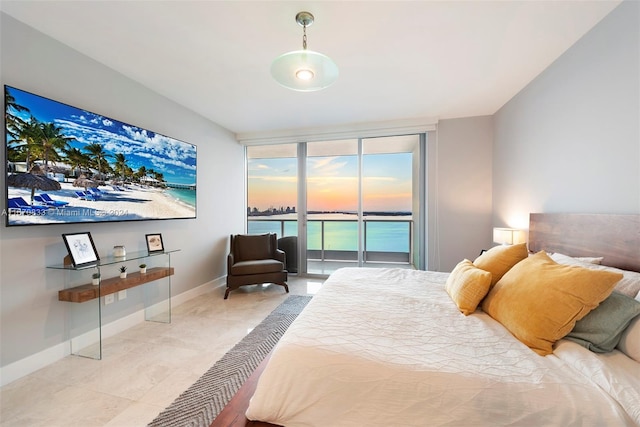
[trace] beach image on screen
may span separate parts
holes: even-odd
[[[196,146],[167,136],[5,85],[6,207],[4,214],[8,226],[21,225],[175,219],[196,218]]]

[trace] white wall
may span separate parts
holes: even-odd
[[[166,248],[181,248],[181,252],[171,257],[176,272],[172,280],[173,294],[177,295],[222,277],[226,274],[226,257],[229,234],[242,232],[244,228],[244,185],[243,150],[230,132],[110,69],[1,13],[1,59],[0,78],[2,84],[6,84],[197,145],[197,219],[80,225],[63,225],[11,227],[0,226],[0,366],[4,367],[26,357],[59,345],[69,338],[65,333],[65,315],[70,303],[57,301],[57,291],[63,287],[58,273],[45,269],[46,265],[59,264],[67,253],[60,234],[77,231],[91,231],[99,253],[108,254],[116,244],[124,244],[128,250],[145,249],[144,233],[162,232]],[[143,306],[132,297],[111,306],[107,321],[139,310]],[[1,174],[0,185],[4,186],[5,174]]]
[[[493,120],[490,116],[443,120],[438,123],[437,139],[429,138],[429,156],[436,156],[436,162],[429,160],[429,173],[430,227],[431,233],[429,245],[429,270],[450,271],[464,258],[475,259],[481,250],[491,246],[492,168]],[[433,143],[437,144],[434,150]]]
[[[529,212],[632,213],[640,212],[640,2],[627,0],[614,10],[500,110],[495,116],[495,133],[493,166],[493,209],[495,226],[527,227]]]

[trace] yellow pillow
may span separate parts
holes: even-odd
[[[473,263],[476,267],[490,272],[492,276],[491,286],[495,285],[505,273],[511,269],[515,264],[528,257],[528,251],[525,243],[522,244],[497,246],[490,249],[475,259]]]
[[[445,286],[447,292],[463,314],[466,316],[474,312],[481,301],[486,295],[489,290],[491,283],[491,273],[477,268],[473,264],[470,260],[466,259],[458,263],[447,279]]]
[[[543,356],[552,353],[552,345],[571,331],[577,321],[581,319],[610,295],[616,283],[622,278],[621,274],[605,271],[590,270],[582,267],[561,265],[550,259],[546,253],[541,251],[520,262],[507,272],[485,297],[482,304],[482,309],[508,329],[513,335],[537,353]]]

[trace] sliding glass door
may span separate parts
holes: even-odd
[[[290,236],[288,250],[295,251],[296,272],[325,275],[341,267],[352,266],[365,266],[369,267],[392,266],[413,268],[419,258],[417,251],[420,231],[413,221],[420,213],[420,194],[424,187],[420,182],[420,169],[424,162],[421,157],[420,135],[313,142],[267,146],[252,146],[247,148],[247,231],[252,234],[275,232],[279,238]],[[295,249],[290,246],[291,240],[295,241]]]
[[[359,254],[361,253],[359,221],[360,179],[359,140],[348,140],[311,142],[306,145],[306,180],[307,202],[306,206],[307,216],[307,272],[311,274],[328,274],[338,268],[346,266],[359,266]]]
[[[414,152],[419,145],[419,140],[416,135],[363,139],[362,144],[362,202],[363,220],[362,224],[364,245],[363,250],[365,266],[380,263],[387,264],[391,263],[412,264],[413,218],[412,214],[413,186],[413,174],[412,161]]]

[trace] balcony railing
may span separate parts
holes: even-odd
[[[413,221],[409,219],[365,219],[363,223],[363,261],[369,263],[390,263],[411,264],[413,257]],[[307,259],[314,261],[358,261],[358,220],[330,219],[308,219],[307,224]],[[297,220],[293,219],[257,218],[248,217],[248,234],[276,233],[279,238],[285,236],[297,236]]]

